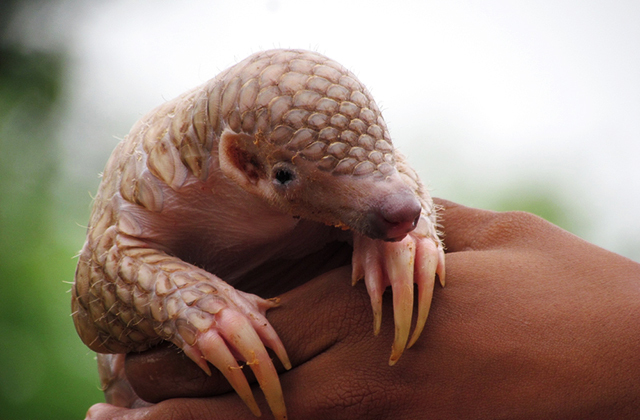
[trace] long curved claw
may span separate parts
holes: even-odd
[[[275,330],[268,321],[264,317],[260,318],[259,317],[255,319],[251,319],[251,324],[250,326],[257,334],[262,343],[267,347],[273,350],[276,355],[281,362],[285,369],[290,370],[292,366],[284,346],[281,341]]]
[[[444,251],[442,247],[438,247],[438,262],[437,266],[436,273],[438,276],[441,287],[445,287],[445,255]]]
[[[415,282],[418,287],[418,312],[415,329],[407,346],[408,349],[413,346],[422,332],[426,322],[429,312],[433,295],[436,271],[438,266],[439,256],[435,243],[429,239],[423,239],[418,242],[415,258],[416,259],[415,272]]]
[[[275,418],[280,419],[287,419],[287,414],[281,387],[277,372],[269,355],[260,337],[247,318],[233,311],[222,311],[219,318],[219,327],[226,340],[241,356],[251,368],[265,396],[267,402]],[[245,380],[244,375],[240,373]]]
[[[232,353],[222,337],[214,330],[209,330],[198,336],[198,346],[201,350],[204,358],[213,364],[225,377],[236,392],[249,408],[255,416],[261,416],[261,412],[254,398],[253,394],[246,378]],[[260,347],[263,343],[258,343]]]
[[[290,370],[292,366],[284,346],[275,330],[268,321],[265,316],[266,310],[279,306],[279,298],[265,300],[255,295],[239,291],[236,292],[245,297],[248,301],[253,303],[259,310],[259,312],[252,311],[251,307],[247,308],[243,308],[253,328],[260,338],[265,346],[273,350],[276,355],[286,369]]]
[[[381,327],[382,311],[382,296],[387,284],[383,284],[384,278],[380,264],[372,262],[371,264],[367,265],[365,275],[365,282],[368,293],[370,297],[373,313],[373,325],[374,335],[378,335]]]
[[[393,292],[393,298],[395,329],[395,336],[389,361],[389,365],[394,365],[403,353],[407,343],[411,326],[413,307],[413,280],[415,248],[415,244],[412,238],[406,238],[398,244],[385,244],[386,251],[384,256],[385,260],[385,264]]]
[[[381,327],[382,313],[382,296],[384,291],[389,284],[384,274],[383,263],[381,256],[384,252],[380,249],[385,245],[380,241],[374,241],[362,235],[356,235],[354,238],[354,250],[352,260],[352,285],[355,286],[359,280],[364,277],[366,288],[370,297],[373,313],[373,327],[374,335],[378,335]]]
[[[202,369],[208,376],[212,375],[211,369],[208,367],[207,360],[200,350],[196,347],[189,345],[185,343],[182,347],[182,349],[186,355]]]

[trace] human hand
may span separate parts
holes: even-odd
[[[493,213],[439,201],[444,207],[442,222],[447,250],[447,288],[435,290],[434,301],[424,333],[393,368],[386,363],[394,328],[391,316],[384,316],[379,337],[370,333],[372,319],[369,299],[363,285],[351,289],[349,268],[336,270],[282,295],[282,306],[267,315],[287,347],[294,368],[280,376],[290,418],[320,419],[395,418],[555,418],[638,418],[640,411],[640,330],[637,323],[640,313],[640,265],[590,244],[534,216],[523,213]],[[149,407],[126,409],[104,404],[95,405],[87,414],[94,419],[182,418],[191,419],[254,418],[235,394],[214,395],[230,390],[221,375],[206,379],[193,363],[168,348],[128,356],[126,373],[137,393],[150,401],[163,401]],[[385,293],[383,311],[392,314],[391,297]],[[263,399],[258,400],[265,414],[269,412]],[[159,375],[169,366],[171,370],[168,375]]]

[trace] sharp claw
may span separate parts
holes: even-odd
[[[280,298],[263,299],[255,295],[247,294],[243,292],[239,292],[248,300],[255,303],[261,313],[252,312],[248,308],[247,316],[253,328],[257,333],[265,346],[273,350],[280,361],[287,370],[291,369],[291,363],[286,352],[285,348],[276,332],[266,318],[266,310],[276,307],[280,305]]]
[[[382,312],[382,302],[381,297],[375,299],[372,297],[373,320],[373,330],[374,336],[378,336],[381,328]]]
[[[356,264],[354,260],[354,262],[352,270],[352,283],[351,281],[352,286],[354,286],[364,277],[362,265],[360,264]]]
[[[258,334],[264,345],[272,349],[285,368],[285,369],[290,370],[292,366],[284,346],[279,337],[273,328],[266,319],[256,319],[253,323],[253,328]]]
[[[442,248],[440,246],[438,249],[438,262],[437,266],[436,273],[438,276],[441,287],[445,287],[445,254]]]
[[[389,365],[394,365],[402,354],[406,346],[410,330],[413,308],[413,281],[412,277],[414,270],[414,252],[415,243],[409,239],[404,241],[402,247],[396,252],[386,252],[386,257],[385,261],[388,272],[389,278],[392,287],[395,327],[395,336],[391,356],[389,361]]]
[[[282,343],[281,343],[279,339],[279,346],[270,346],[270,347],[276,354],[276,355],[281,362],[283,366],[286,370],[290,370],[292,367],[292,365],[284,347]]]
[[[436,270],[438,263],[438,255],[435,246],[431,240],[423,240],[421,245],[416,252],[416,260],[419,264],[416,268],[414,276],[415,281],[418,286],[418,314],[415,328],[407,346],[408,349],[413,346],[422,332],[427,320],[431,304],[435,279]]]
[[[280,301],[281,301],[280,297],[274,297],[266,299],[265,299],[268,304],[269,304],[267,308],[265,309],[270,309],[275,308],[280,306]]]
[[[201,368],[209,377],[212,373],[207,363],[207,361],[202,354],[198,349],[189,345],[185,343],[182,348],[185,354]]]
[[[376,263],[372,263],[367,267],[367,271],[365,275],[365,282],[369,296],[370,296],[373,313],[373,327],[374,335],[378,335],[381,327],[382,311],[382,297],[385,287],[383,284],[383,277],[380,265]]]
[[[219,320],[220,330],[225,332],[225,338],[244,359],[251,368],[265,396],[267,402],[275,418],[284,419],[287,417],[285,404],[277,372],[259,336],[249,321],[243,316],[238,316],[234,313],[230,311],[223,311],[220,315]]]
[[[352,286],[354,286],[365,276],[364,259],[365,259],[360,250],[361,247],[354,243],[354,253],[352,259]],[[356,243],[361,240],[359,236],[355,238]]]
[[[237,393],[255,416],[261,416],[261,412],[255,400],[250,387],[245,376],[233,355],[222,337],[215,330],[209,330],[202,334],[198,339],[199,348],[202,349],[204,355],[226,378]]]

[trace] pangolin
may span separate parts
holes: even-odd
[[[72,290],[72,312],[76,328],[83,342],[98,353],[125,353],[145,350],[163,340],[171,341],[206,372],[211,373],[207,361],[221,371],[255,416],[261,414],[238,360],[251,367],[275,418],[286,418],[286,410],[278,376],[266,348],[271,348],[286,368],[291,367],[285,348],[265,316],[266,310],[278,305],[277,299],[266,299],[233,288],[250,272],[257,273],[272,260],[284,265],[308,255],[335,241],[352,244],[352,283],[363,278],[372,302],[375,334],[380,329],[382,293],[388,285],[392,287],[395,325],[395,336],[389,363],[393,365],[422,332],[429,311],[436,275],[444,285],[444,252],[436,227],[436,208],[417,175],[393,145],[385,122],[370,93],[350,70],[317,52],[277,49],[255,53],[209,81],[161,105],[139,120],[115,149],[107,163],[93,207],[85,243],[80,254]],[[414,282],[418,291],[417,324],[409,341],[414,299]]]

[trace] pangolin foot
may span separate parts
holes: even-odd
[[[387,286],[392,287],[395,327],[395,336],[389,361],[389,365],[395,365],[405,349],[412,346],[416,341],[424,328],[431,304],[436,275],[443,287],[445,282],[444,249],[431,222],[422,216],[416,229],[408,234],[403,240],[396,242],[387,242],[376,240],[360,235],[355,235],[352,279],[353,285],[364,277],[366,286],[372,302],[374,325],[374,335],[380,332],[382,309],[382,295]],[[416,325],[410,340],[409,335],[411,325],[414,301],[414,282],[418,287],[418,312]]]
[[[264,316],[266,309],[277,305],[274,301],[265,300],[253,295],[240,292],[251,304],[252,308],[243,305],[242,309],[231,307],[222,308],[215,315],[215,322],[205,331],[182,330],[178,329],[178,334],[183,341],[180,346],[188,357],[210,375],[211,371],[207,363],[208,361],[223,374],[254,415],[261,416],[260,411],[247,380],[238,361],[242,361],[251,368],[264,394],[271,411],[276,419],[286,419],[287,415],[283,396],[277,372],[266,349],[267,346],[273,350],[286,369],[290,369],[291,365],[283,345],[273,328]]]

